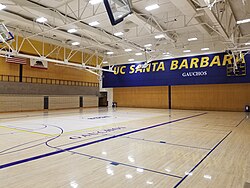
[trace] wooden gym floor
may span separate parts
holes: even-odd
[[[228,187],[238,188],[248,187],[250,182],[250,120],[247,113],[239,112],[226,112],[175,110],[123,108],[111,109],[97,108],[95,109],[69,110],[42,112],[29,112],[0,114],[0,187],[9,188],[109,188],[118,188],[129,187],[133,188],[154,187],[179,187],[202,188],[209,187],[213,188]]]

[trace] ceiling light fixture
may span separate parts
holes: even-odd
[[[116,36],[121,36],[125,33],[121,32],[117,32],[113,34]]]
[[[165,38],[164,34],[159,34],[161,35],[157,35],[156,34],[155,39],[158,39]]]
[[[131,52],[133,50],[131,49],[126,49],[123,51],[127,52]]]
[[[90,22],[89,25],[92,26],[96,26],[100,24],[98,21],[92,21],[94,22]]]
[[[210,49],[208,48],[201,48],[201,51],[208,51]]]
[[[137,53],[134,55],[139,56],[143,55],[141,54],[143,53]]]
[[[131,62],[135,60],[136,59],[128,59],[129,62]]]
[[[188,41],[194,41],[199,40],[195,37],[191,38],[189,38]]]
[[[102,0],[91,0],[88,2],[92,5],[94,5],[102,2]]]
[[[237,21],[237,24],[241,24],[248,23],[250,22],[250,18],[248,19],[246,19]]]
[[[4,5],[0,3],[0,10],[2,10],[6,8],[6,5]]]
[[[78,42],[73,42],[72,45],[75,46],[81,44]]]
[[[151,44],[148,44],[144,45],[144,47],[151,47],[153,45]]]
[[[68,29],[67,32],[70,33],[74,33],[78,31],[74,28],[70,29]]]
[[[111,55],[115,53],[110,51],[106,53],[109,55]]]
[[[160,7],[158,4],[155,4],[145,7],[145,10],[150,11],[157,9]]]
[[[182,52],[187,53],[191,52],[191,50],[185,50]]]
[[[108,64],[108,61],[103,61],[103,64]],[[104,153],[104,152],[102,153],[103,155]],[[105,153],[106,153],[107,152],[105,152]]]
[[[146,183],[150,185],[154,184],[153,183],[152,181],[147,181]]]
[[[130,179],[134,177],[130,174],[127,174],[125,177],[128,179]]]
[[[36,19],[36,22],[43,23],[44,23],[48,20],[44,17],[40,17]]]
[[[250,42],[246,42],[248,43],[245,43],[245,45],[250,45]]]

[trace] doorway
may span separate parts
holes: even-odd
[[[107,96],[107,92],[100,92],[99,101],[99,107],[107,107],[108,105]]]

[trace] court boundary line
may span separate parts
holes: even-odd
[[[74,154],[76,154],[82,156],[89,157],[91,160],[91,158],[104,161],[112,163],[116,163],[118,165],[120,165],[133,168],[139,168],[149,172],[155,173],[163,175],[168,176],[175,178],[181,179],[183,177],[178,175],[166,173],[159,171],[154,170],[142,167],[140,167],[133,165],[128,164],[121,162],[114,161],[109,159],[107,159],[100,157],[92,155],[79,152],[73,151],[68,151]],[[110,164],[112,165],[114,164]]]
[[[47,153],[42,154],[35,156],[19,160],[7,163],[0,165],[0,169],[3,169],[21,164],[33,161],[47,157],[55,155],[62,153],[79,148],[98,143],[117,138],[127,135],[142,131],[143,131],[154,128],[169,124],[184,120],[200,116],[207,114],[207,112],[203,113],[201,113],[194,115],[185,117],[170,121],[154,125],[130,131],[116,135],[101,139],[93,141],[78,145],[63,149],[64,150],[59,150]]]
[[[212,148],[207,148],[195,146],[184,145],[182,144],[177,144],[169,142],[162,140],[157,141],[153,140],[139,138],[131,137],[127,136],[129,137],[123,137],[121,138],[126,138],[136,140],[148,142],[154,143],[163,144],[174,146],[183,147],[194,149],[197,149],[210,151],[211,149]]]
[[[238,127],[246,118],[245,116],[235,127]]]
[[[231,130],[228,134],[221,139],[211,150],[211,151],[202,158],[189,172],[190,173],[188,173],[173,187],[176,188],[190,175],[188,174],[192,173],[207,157],[223,142],[230,134],[231,134],[233,130]],[[235,126],[233,127],[237,127],[247,118],[245,117]]]
[[[231,130],[227,135],[222,138],[210,151],[197,163],[185,176],[173,187],[176,188],[190,175],[188,174],[191,174],[206,158],[222,143],[232,132]]]

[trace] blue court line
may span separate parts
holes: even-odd
[[[237,127],[244,121],[246,117],[245,117],[234,127]]]
[[[207,158],[223,141],[233,132],[231,130],[227,135],[222,138],[210,151],[197,163],[189,172],[190,173],[186,173],[188,174],[184,176],[174,187],[175,188],[177,188],[189,175],[191,173]]]
[[[94,144],[103,142],[109,140],[114,139],[120,137],[138,132],[143,131],[154,128],[180,121],[196,117],[207,114],[208,113],[202,113],[200,114],[194,115],[178,119],[167,122],[162,123],[151,126],[146,127],[123,133],[105,138],[90,142],[75,146],[64,149],[63,150],[59,150],[43,154],[27,158],[19,160],[4,164],[0,165],[0,169],[2,169],[25,163],[43,158],[55,155],[79,148]]]
[[[66,151],[69,152],[73,154],[77,154],[82,156],[89,157],[89,159],[95,159],[103,161],[110,162],[110,164],[115,166],[122,165],[127,167],[136,168],[145,169],[143,170],[147,171],[163,175],[181,179],[182,177],[177,175],[166,173],[150,169],[146,168],[139,167],[137,166],[124,163],[118,162],[108,159],[96,156],[91,155],[78,152],[74,151]],[[49,145],[48,142],[50,141],[46,142],[46,145],[51,148],[59,150],[63,150],[63,149]]]
[[[82,156],[89,157],[90,159],[94,158],[93,159],[103,160],[102,161],[110,162],[110,164],[116,166],[120,165],[128,167],[135,168],[137,169],[138,168],[142,169],[146,171],[155,173],[167,176],[171,176],[172,177],[181,179],[182,177],[177,175],[166,173],[150,169],[136,166],[135,165],[125,164],[127,163],[118,162],[103,158],[91,155],[78,152],[72,151],[68,151],[74,154],[77,154]]]
[[[127,136],[129,137],[124,137],[122,138],[127,138],[131,139],[144,141],[149,142],[163,144],[176,146],[183,147],[191,148],[195,149],[210,150],[208,151],[212,150],[210,148],[206,148],[194,146],[185,145],[181,144],[177,144],[168,142],[161,140],[162,141],[157,141],[145,139],[131,137]]]
[[[0,151],[0,156],[3,155],[4,155],[17,152],[19,151],[23,151],[30,148],[40,145],[44,144],[45,142],[45,141],[41,143],[34,145],[24,148],[12,151],[9,151],[9,150],[13,150],[13,149],[27,145],[33,143],[44,140],[46,139],[44,138],[40,139],[34,140],[28,142],[13,146],[14,147],[7,148],[3,150]],[[8,150],[9,152],[7,152]]]
[[[100,138],[106,136],[113,136],[110,134],[105,134],[97,136],[93,137],[89,137],[88,139],[82,139],[78,141],[72,142],[65,144],[58,145],[55,147],[62,147],[70,145],[77,143],[83,142],[88,140],[92,140],[98,138]]]

